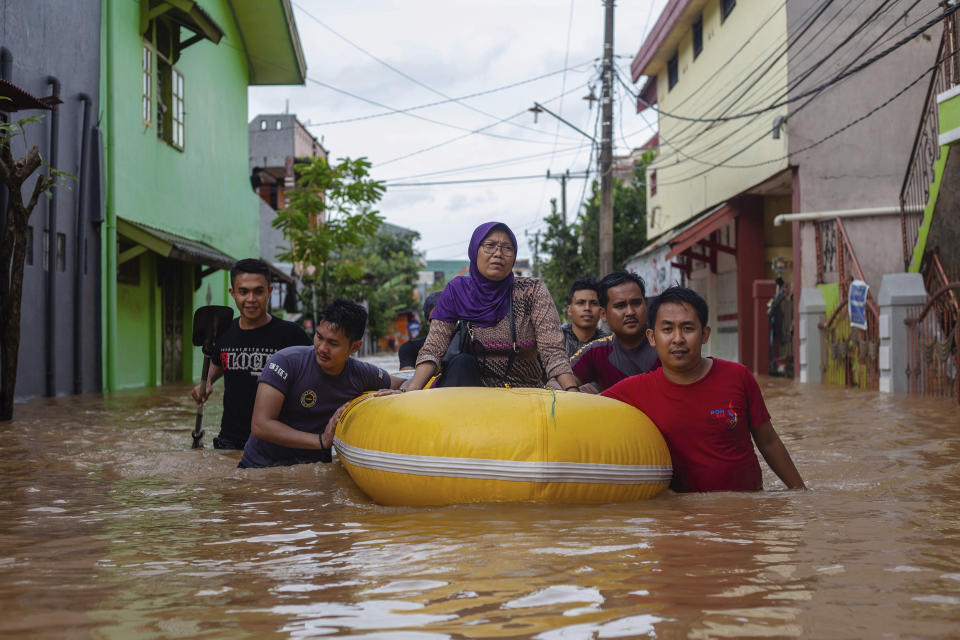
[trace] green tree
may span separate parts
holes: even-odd
[[[48,195],[61,179],[71,175],[46,165],[36,144],[21,158],[14,158],[12,146],[14,140],[21,135],[25,140],[24,126],[38,120],[43,116],[35,116],[10,123],[0,121],[0,180],[9,192],[5,223],[0,231],[0,422],[12,419],[14,395],[16,385],[20,339],[22,288],[27,239],[27,230],[29,219],[42,194]],[[29,199],[24,203],[23,186],[40,167],[45,167],[48,172],[37,175]]]
[[[620,268],[626,259],[641,249],[646,242],[646,187],[644,183],[645,168],[656,155],[652,152],[647,152],[642,158],[630,183],[615,179],[613,192],[614,234],[613,261],[615,268]],[[599,222],[600,196],[598,183],[593,181],[591,197],[580,214],[579,225],[583,241],[581,254],[585,263],[595,269],[599,262]]]
[[[353,254],[353,259],[347,257],[351,249],[361,247],[375,235],[382,222],[379,212],[372,208],[381,198],[385,189],[383,183],[369,178],[370,161],[362,157],[357,159],[341,158],[333,166],[324,158],[317,158],[307,163],[296,163],[295,168],[299,176],[297,183],[299,188],[290,193],[288,206],[279,212],[272,225],[282,231],[291,244],[291,249],[280,255],[280,259],[297,263],[310,285],[306,300],[312,303],[314,311],[337,295],[348,297],[350,285],[361,280],[364,274],[362,262]]]
[[[540,240],[541,274],[558,308],[562,310],[566,304],[566,293],[575,280],[583,276],[596,273],[599,261],[599,243],[598,234],[600,199],[599,185],[595,180],[591,186],[591,195],[575,221],[567,224],[557,212],[556,201],[551,200],[551,213],[544,219],[547,226]],[[642,158],[630,183],[617,179],[614,184],[614,264],[618,266],[623,264],[627,258],[642,248],[646,241],[646,188],[644,184],[645,167],[655,158],[654,152],[647,152]],[[600,277],[607,274],[596,274]]]
[[[369,315],[368,329],[373,339],[378,339],[386,334],[389,322],[401,312],[416,308],[414,293],[420,267],[419,255],[414,249],[414,242],[420,238],[418,233],[406,230],[396,231],[382,226],[364,245],[346,250],[343,255],[346,260],[361,267],[363,276],[343,289],[347,296],[353,299],[366,301]]]

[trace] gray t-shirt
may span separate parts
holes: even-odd
[[[341,405],[366,391],[389,388],[391,380],[387,372],[373,365],[350,357],[342,372],[335,376],[327,375],[317,363],[313,346],[296,346],[280,350],[269,359],[259,378],[259,382],[269,384],[283,393],[285,398],[277,420],[297,430],[319,434],[324,430],[329,419]],[[310,450],[290,448],[265,441],[251,435],[246,444],[240,463],[240,467],[259,467],[331,461],[330,449]]]

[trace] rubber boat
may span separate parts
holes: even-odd
[[[371,398],[370,393],[353,401],[339,420],[333,445],[338,457],[356,484],[374,501],[383,505],[423,506],[483,502],[611,503],[637,501],[654,497],[668,486],[672,472],[669,451],[658,429],[641,411],[618,401],[595,395],[538,389],[442,388]]]

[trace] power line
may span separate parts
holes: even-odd
[[[660,116],[691,122],[710,123],[723,122],[755,116],[792,103],[819,92],[866,68],[895,51],[928,29],[960,9],[960,5],[955,5],[907,36],[853,68],[849,68],[825,82],[810,89],[767,106],[763,108],[723,117],[711,118],[691,117],[663,111],[639,97],[637,94],[633,94],[636,99],[647,107],[652,109]]]
[[[789,158],[794,155],[807,151],[829,140],[873,115],[893,102],[926,77],[946,60],[958,54],[957,50],[939,59],[936,63],[899,90],[892,96],[872,109],[816,141],[782,156],[769,160],[755,163],[740,165],[723,165],[731,168],[752,168],[781,161]],[[699,173],[682,179],[664,182],[660,180],[659,184],[663,186],[684,183],[692,179],[703,175],[713,169],[707,169]],[[735,157],[754,144],[754,142],[731,156]]]
[[[382,65],[417,85],[449,101],[454,102],[467,109],[490,118],[497,119],[494,115],[466,103],[457,98],[452,97],[426,84],[380,58],[327,25],[300,5],[294,2],[294,6],[321,26],[340,39]],[[510,123],[514,126],[525,129],[535,130],[525,125]]]
[[[769,74],[774,65],[770,64],[761,72],[762,66],[772,60],[783,45],[787,45],[781,56],[795,46],[810,27],[822,16],[834,0],[825,0],[819,5],[812,5],[798,20],[799,27],[795,35],[785,33],[783,41],[778,41],[771,53],[761,52],[748,65],[750,69],[727,93],[708,107],[704,107],[704,114],[722,108],[720,115],[726,114],[747,95],[756,94],[761,85],[775,79]],[[715,123],[710,123],[704,127],[696,128],[697,123],[688,123],[683,124],[669,139],[661,136],[665,146],[679,152],[681,147],[691,141],[704,142],[704,134],[715,127]],[[724,106],[724,102],[752,78],[750,94],[745,92]],[[782,5],[761,24],[747,40],[751,40],[774,15],[784,7]],[[710,92],[698,91],[688,95],[678,106],[687,102],[691,96],[708,96]],[[725,140],[750,124],[753,117],[732,133],[725,136],[720,140]],[[793,56],[794,60],[812,41],[812,39],[803,44]],[[732,61],[745,47],[742,46],[722,67],[729,66]],[[710,84],[722,76],[714,73],[706,84]],[[829,22],[835,31],[838,27],[834,16]],[[768,97],[758,97],[754,104],[762,104]],[[664,164],[666,160],[661,153],[661,159],[652,166]],[[650,126],[642,110],[640,114],[646,124]],[[784,95],[778,91],[769,97]],[[688,136],[684,135],[692,129],[697,129]],[[629,87],[625,86],[628,92],[633,93]],[[693,155],[689,155],[690,159],[697,160]],[[716,142],[707,149],[715,147]],[[861,4],[866,0],[859,0]]]
[[[496,167],[498,168],[553,155],[554,151],[518,156],[496,161],[428,172],[400,177],[388,178],[384,178],[385,181],[400,181],[418,178],[449,174],[475,169],[491,168]],[[561,155],[581,150],[589,143],[581,143],[581,144],[568,147],[560,151]]]
[[[705,147],[689,154],[679,150],[676,139],[674,139],[672,145],[668,143],[678,154],[696,162],[713,167],[726,166],[735,168],[741,165],[729,165],[729,160],[766,137],[766,133],[745,147],[741,151],[718,162],[708,161],[694,155],[705,153],[720,147],[725,142],[750,125],[750,120]],[[820,93],[824,90],[824,85],[834,84],[831,82],[822,84],[802,93],[797,98],[804,97],[808,98],[804,103],[792,110],[789,117],[792,117],[807,106]],[[891,29],[888,25],[879,37],[852,59],[838,76],[842,75],[846,77],[855,73],[851,69],[853,62],[863,57],[886,32]],[[876,17],[875,13],[855,29],[852,34],[844,39],[845,43],[852,41],[852,36],[864,33],[863,26]],[[928,23],[924,28],[912,32],[911,36],[900,40],[895,47],[901,46],[913,38],[924,29],[929,27],[932,23]],[[662,158],[652,166],[656,168],[670,168],[677,165],[668,163],[667,158]],[[806,76],[816,67],[822,65],[824,58],[807,70]],[[804,78],[792,83],[791,88],[796,87]],[[862,70],[867,64],[858,65],[855,70]],[[889,53],[893,48],[884,51],[882,55]],[[875,61],[879,57],[875,56],[871,59]],[[698,173],[690,177],[702,175]],[[937,23],[938,19],[932,22]]]
[[[541,179],[546,180],[545,174],[535,174],[537,175],[515,176],[506,176],[487,178],[466,179],[446,181],[425,182],[411,183],[413,182],[389,183],[385,185],[388,188],[405,187],[413,187],[434,186],[499,182]],[[570,177],[585,177],[586,173],[579,175],[570,173]]]
[[[572,67],[567,67],[524,80],[482,91],[454,98],[432,102],[401,109],[396,109],[350,118],[315,123],[309,122],[304,125],[310,127],[328,126],[371,119],[434,107],[453,102],[470,99],[518,87],[551,77],[569,71],[577,70],[586,65],[593,64],[589,61]]]
[[[553,144],[553,142],[520,138],[487,132],[484,130],[510,120],[510,118],[502,119],[488,126],[473,130],[463,127],[446,123],[410,112],[392,108],[376,101],[360,96],[321,81],[308,77],[308,81],[353,98],[391,111],[396,113],[441,126],[457,130],[466,131],[472,134],[479,134],[491,137],[535,144]]]
[[[502,122],[518,117],[527,113],[526,108],[505,118],[495,123],[470,131],[463,135],[454,137],[433,145],[413,151],[379,163],[375,164],[373,168],[377,168],[421,154],[439,148],[466,138],[477,133],[481,133],[486,129],[491,128]],[[584,84],[570,90],[567,93],[583,88]],[[558,99],[556,97],[546,102]]]

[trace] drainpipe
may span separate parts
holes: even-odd
[[[83,106],[83,111],[78,179],[77,203],[75,235],[74,294],[73,335],[73,394],[83,393],[83,312],[83,286],[86,261],[85,256],[85,228],[87,217],[87,196],[86,183],[88,179],[88,158],[91,99],[87,94],[81,93],[78,97]]]
[[[5,47],[0,47],[0,78],[11,81],[13,57],[9,49]],[[6,228],[6,215],[8,203],[8,193],[5,186],[0,186],[0,229]],[[6,114],[0,114],[0,121],[6,122],[8,118]]]
[[[47,228],[48,232],[48,262],[47,266],[45,335],[46,351],[46,396],[56,396],[55,356],[56,352],[55,336],[56,298],[57,206],[58,202],[57,189],[53,189],[48,202]],[[53,109],[50,120],[49,166],[57,168],[58,162],[59,110]],[[50,84],[53,97],[60,97],[61,82],[54,76],[48,76],[46,81]]]
[[[890,215],[899,215],[901,211],[900,205],[892,206],[871,208],[799,213],[781,214],[774,217],[774,226],[780,226],[783,222],[802,221],[808,221],[824,219],[885,216]],[[923,211],[924,207],[914,206],[909,206],[904,209],[910,213]]]
[[[103,317],[103,335],[102,354],[103,390],[109,392],[116,391],[117,387],[117,208],[116,161],[117,154],[115,114],[118,113],[116,92],[114,87],[116,56],[112,54],[117,23],[115,0],[103,0],[106,45],[100,49],[106,57],[105,72],[106,80],[100,94],[106,98],[106,136],[107,140],[106,197],[105,218],[103,228],[103,262],[102,272],[104,297],[101,306]]]

